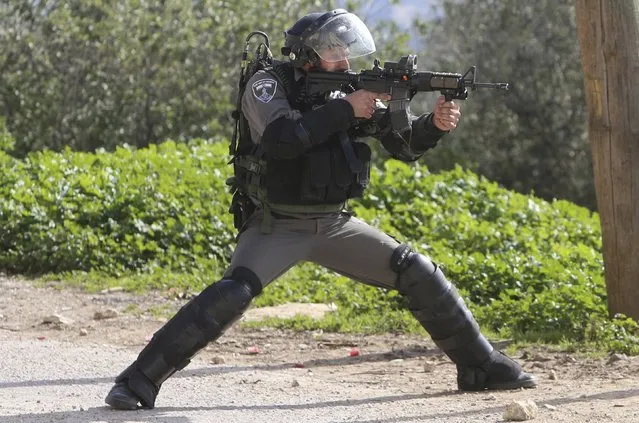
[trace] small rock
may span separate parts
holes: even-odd
[[[538,408],[534,401],[530,400],[526,400],[522,401],[514,401],[508,405],[505,412],[503,416],[504,420],[509,421],[522,421],[531,420],[536,417],[538,412]]]
[[[57,314],[55,314],[48,316],[44,317],[41,323],[42,324],[49,324],[61,326],[64,325],[68,325],[74,322],[70,319],[69,319]]]
[[[119,313],[117,310],[111,308],[107,308],[109,309],[95,311],[94,316],[93,315],[94,320],[100,320],[118,317]]]
[[[431,361],[426,361],[423,366],[424,372],[428,373],[434,371],[436,367],[436,363]]]
[[[550,370],[549,374],[548,376],[550,380],[558,380],[558,377],[555,371],[556,370]]]
[[[210,360],[211,363],[214,364],[224,364],[225,362],[225,361],[224,357],[220,356],[213,356]]]
[[[247,353],[252,355],[259,354],[260,352],[260,350],[258,346],[252,346],[247,348]]]
[[[557,407],[553,406],[549,404],[544,404],[543,406],[547,409],[553,411],[557,410]]]
[[[615,353],[610,356],[607,362],[608,364],[612,364],[619,361],[627,361],[628,359],[628,357],[624,354],[619,354]]]
[[[79,335],[82,336],[87,336],[88,334],[88,330],[84,328],[81,328],[79,331]]]
[[[294,379],[291,385],[293,387],[298,387],[300,386],[299,382],[295,379]]]
[[[485,401],[494,401],[498,398],[494,395],[490,395],[484,398],[482,399]]]
[[[189,296],[189,294],[183,291],[179,291],[175,289],[170,288],[166,293],[167,297],[175,299],[187,299]]]
[[[309,349],[309,345],[307,344],[301,343],[303,344],[299,344],[298,347],[301,350],[305,350]]]
[[[566,356],[559,360],[562,364],[576,363],[577,361],[574,357],[570,356]]]
[[[124,291],[124,289],[123,287],[115,286],[117,287],[113,287],[105,289],[99,292],[104,294],[107,293],[111,293]]]

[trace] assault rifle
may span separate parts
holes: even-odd
[[[464,74],[441,72],[417,71],[417,55],[408,55],[400,58],[399,62],[384,62],[384,68],[380,67],[380,61],[376,59],[372,69],[359,72],[338,72],[312,71],[307,73],[306,84],[307,95],[314,96],[327,96],[332,92],[337,90],[349,93],[355,90],[364,89],[379,93],[389,93],[391,97],[389,107],[392,129],[400,132],[411,124],[408,115],[410,101],[417,92],[431,92],[438,91],[445,96],[446,102],[455,99],[465,100],[468,96],[468,90],[475,90],[481,88],[488,88],[509,90],[509,83],[497,83],[475,82],[476,65],[472,67]]]

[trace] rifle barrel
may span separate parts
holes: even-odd
[[[509,90],[509,88],[510,88],[508,83],[487,83],[475,82],[473,85],[473,89],[480,88],[493,88],[505,90]]]

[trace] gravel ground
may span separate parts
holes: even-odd
[[[164,323],[149,311],[159,306],[177,309],[184,301],[167,299],[158,294],[134,296],[121,292],[94,294],[54,287],[38,288],[29,282],[0,277],[0,419],[1,423],[80,422],[153,422],[180,423],[211,422],[354,422],[358,423],[465,422],[503,422],[506,407],[514,401],[534,401],[538,409],[534,422],[639,422],[639,359],[622,356],[593,359],[549,349],[518,351],[516,359],[539,378],[538,389],[503,392],[462,393],[455,390],[455,367],[430,344],[419,337],[399,335],[364,336],[243,329],[240,324],[208,347],[184,370],[176,374],[164,384],[155,409],[124,412],[109,409],[103,402],[115,375],[130,364],[151,334]]]

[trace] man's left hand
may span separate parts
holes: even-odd
[[[432,120],[434,125],[441,131],[449,131],[455,128],[461,116],[460,106],[453,101],[446,102],[444,96],[440,96],[438,99],[433,112],[433,116]]]

